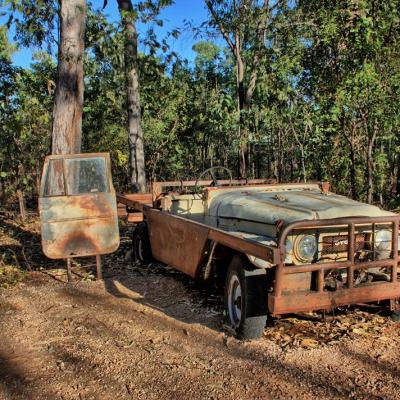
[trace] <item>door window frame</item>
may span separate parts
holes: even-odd
[[[43,198],[70,197],[68,196],[84,196],[110,193],[114,192],[111,177],[111,163],[109,153],[84,153],[80,154],[72,154],[50,155],[46,157],[45,162],[43,166],[42,178],[40,186],[40,197]],[[91,158],[104,158],[105,162],[105,170],[106,190],[103,192],[92,192],[71,194],[67,193],[66,170],[66,166],[65,159],[89,159]],[[50,169],[50,162],[53,160],[57,160],[61,158],[63,167],[62,170],[63,176],[64,194],[60,195],[45,195],[45,187]]]

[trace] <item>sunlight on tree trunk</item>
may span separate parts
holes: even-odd
[[[81,150],[81,140],[82,118],[84,84],[83,79],[83,63],[84,41],[86,18],[86,0],[62,0],[60,10],[60,37],[58,57],[58,77],[53,110],[52,149],[52,154],[60,154],[79,153]]]

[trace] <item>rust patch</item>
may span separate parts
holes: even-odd
[[[172,265],[181,271],[193,277],[196,276],[201,265],[204,254],[205,247],[208,239],[209,227],[198,224],[193,224],[191,221],[179,220],[168,214],[154,210],[147,210],[149,233],[153,256],[164,263]]]
[[[64,251],[72,257],[83,254],[92,253],[98,254],[99,250],[95,242],[93,237],[90,237],[82,232],[80,232],[71,237],[68,237],[64,239],[63,243],[60,244],[60,247],[64,249]]]
[[[90,154],[68,155],[49,156],[46,160],[43,176],[47,176],[46,164],[51,159],[90,159],[91,157],[104,158],[104,169],[107,180],[107,192],[92,192],[72,195],[56,196],[47,196],[42,186],[39,202],[39,208],[41,220],[42,242],[43,252],[50,258],[54,259],[103,254],[111,253],[119,247],[119,234],[116,199],[115,192],[111,182],[111,172],[108,154],[100,153]]]

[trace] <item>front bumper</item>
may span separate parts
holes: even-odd
[[[286,266],[283,261],[276,265],[274,289],[269,295],[268,302],[269,311],[274,315],[289,313],[332,309],[339,306],[400,298],[400,282],[398,278],[398,266],[399,262],[398,243],[400,216],[395,215],[386,217],[361,217],[341,218],[311,221],[301,221],[290,224],[281,233],[279,243],[280,259],[285,260],[285,249],[284,244],[288,235],[295,229],[318,229],[326,227],[347,227],[348,237],[347,260],[330,262]],[[387,258],[378,260],[360,261],[356,259],[356,232],[359,226],[371,225],[371,231],[375,232],[377,226],[382,225],[389,226],[392,233],[391,250]],[[356,285],[354,277],[356,271],[366,270],[372,268],[385,268],[390,271],[390,282],[375,282]],[[295,288],[288,290],[285,284],[285,280],[289,275],[298,274],[298,278],[307,273],[314,274],[316,282],[315,288],[307,290]],[[325,289],[325,273],[332,270],[346,270],[346,283],[342,288],[332,292]]]

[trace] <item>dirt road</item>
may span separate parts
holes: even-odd
[[[212,307],[200,303],[201,292],[173,277],[160,274],[115,276],[102,282],[75,282],[72,287],[35,272],[28,282],[17,288],[0,292],[0,321],[1,343],[0,352],[0,399],[225,399],[314,398],[400,399],[400,349],[399,326],[373,313],[357,313],[343,316],[321,330],[322,322],[304,320],[284,320],[267,329],[265,338],[251,342],[239,342],[224,332],[218,306]],[[318,338],[322,331],[333,333],[335,324],[344,325],[343,334],[327,344],[318,343]],[[292,343],[284,346],[285,328]],[[297,333],[290,333],[296,324]]]
[[[383,315],[381,308],[343,310],[326,322],[318,317],[288,318],[269,322],[262,339],[250,342],[240,342],[233,338],[223,324],[221,298],[217,292],[205,290],[183,276],[161,266],[144,267],[130,266],[123,251],[105,259],[105,281],[99,282],[90,280],[90,275],[79,272],[71,286],[63,282],[65,272],[56,270],[30,273],[27,279],[14,288],[0,290],[0,399],[285,399],[400,399],[400,325]],[[40,258],[32,258],[26,253],[27,262],[37,269]],[[10,245],[3,241],[0,246],[4,253]],[[17,252],[18,236],[12,252]]]

